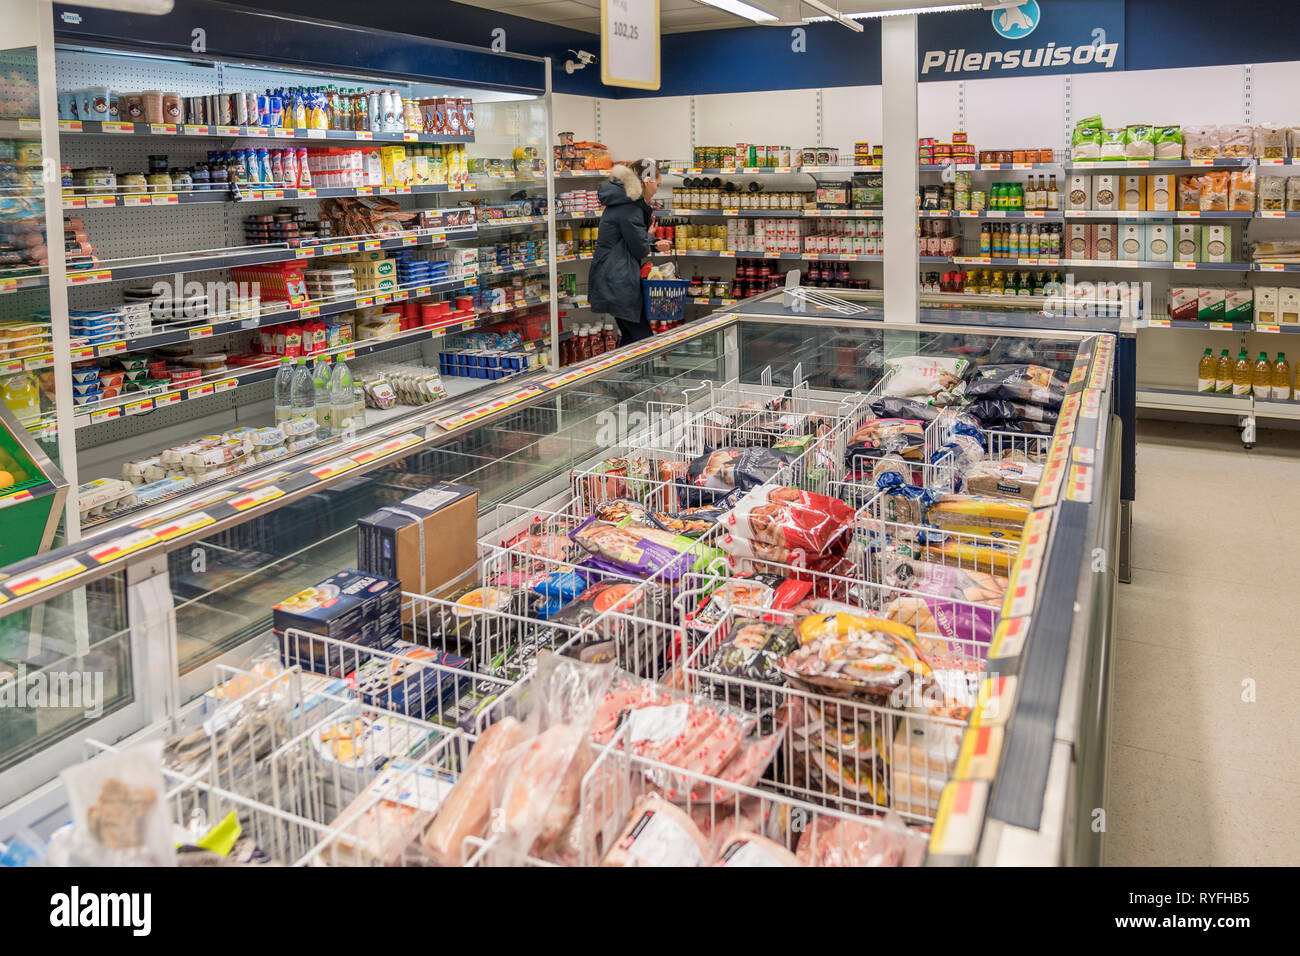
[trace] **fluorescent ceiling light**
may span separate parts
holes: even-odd
[[[880,8],[856,12],[839,13],[818,0],[800,0],[805,4],[833,15],[821,17],[805,17],[804,22],[814,22],[845,19],[854,20],[895,16],[949,12],[981,8],[984,4],[980,2],[948,3],[936,3],[931,5],[895,6],[886,2],[879,4]],[[858,0],[855,6],[863,6],[862,0]],[[1021,1],[1013,0],[1012,5]]]
[[[836,9],[819,0],[800,0],[803,4],[822,11],[828,15],[825,19],[833,20],[855,32],[863,33],[863,26],[845,17]]]
[[[773,22],[779,20],[776,16],[741,0],[699,0],[702,2],[735,15],[757,22]]]
[[[68,5],[74,6],[89,7],[127,13],[135,13],[151,15],[163,15],[171,13],[174,6],[174,0],[79,0]]]

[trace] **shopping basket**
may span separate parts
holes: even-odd
[[[649,322],[675,322],[684,320],[688,289],[690,284],[688,280],[643,279],[642,283],[646,317]]]

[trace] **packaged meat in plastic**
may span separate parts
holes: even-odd
[[[615,845],[611,847],[602,862],[602,866],[649,866],[653,867],[702,866],[707,862],[709,845],[689,815],[657,794],[651,792],[638,801]]]
[[[795,626],[801,646],[784,659],[781,666],[788,679],[797,686],[834,693],[886,697],[915,678],[928,677],[931,668],[920,655],[913,628],[885,619],[843,613],[805,617]]]
[[[1183,126],[1184,148],[1184,159],[1213,159],[1221,156],[1219,126]]]
[[[964,383],[963,378],[969,366],[969,362],[965,358],[955,357],[912,355],[887,360],[886,367],[889,377],[883,391],[884,396],[917,398],[932,397],[936,404],[950,404],[961,395]]]
[[[967,389],[967,395],[971,400],[988,399],[1003,399],[1058,408],[1062,401],[1068,382],[1057,372],[1044,366],[1024,364],[982,366],[976,370]]]
[[[927,510],[927,522],[945,532],[980,535],[988,537],[1019,539],[1033,506],[1027,501],[980,495],[960,494],[945,494],[937,497]]]
[[[796,853],[797,858],[804,866],[831,867],[860,866],[866,858],[872,835],[880,824],[875,818],[858,820],[819,813],[801,835]]]
[[[802,865],[798,859],[783,846],[755,833],[738,833],[729,839],[718,854],[713,866],[718,867],[796,867]]]
[[[895,453],[906,460],[920,460],[923,456],[925,421],[917,419],[872,419],[860,426],[849,439],[845,460],[852,466],[860,459],[872,459]]]
[[[513,717],[507,717],[486,729],[472,749],[465,770],[445,800],[435,819],[425,832],[422,843],[441,865],[461,866],[466,857],[462,843],[467,836],[483,836],[493,807],[493,792],[496,779],[504,771],[507,757],[525,737],[525,727]]]
[[[163,741],[154,741],[113,753],[107,753],[65,769],[60,775],[68,798],[73,825],[69,863],[80,866],[175,866],[174,842],[162,771]]]

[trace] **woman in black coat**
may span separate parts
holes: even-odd
[[[592,312],[613,314],[622,334],[622,345],[650,337],[652,333],[649,323],[644,315],[641,282],[641,265],[653,247],[664,253],[672,249],[669,240],[655,241],[649,232],[651,209],[649,203],[662,179],[651,160],[640,160],[628,165],[615,165],[611,170],[609,179],[598,188],[598,196],[605,208],[601,218],[588,285],[588,298]]]

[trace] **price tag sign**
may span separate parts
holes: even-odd
[[[650,90],[658,90],[660,86],[660,14],[659,0],[601,0],[601,62],[602,82],[607,85]]]
[[[1285,271],[1284,265],[1279,263],[1258,263],[1256,267],[1258,271],[1277,272],[1281,272]]]

